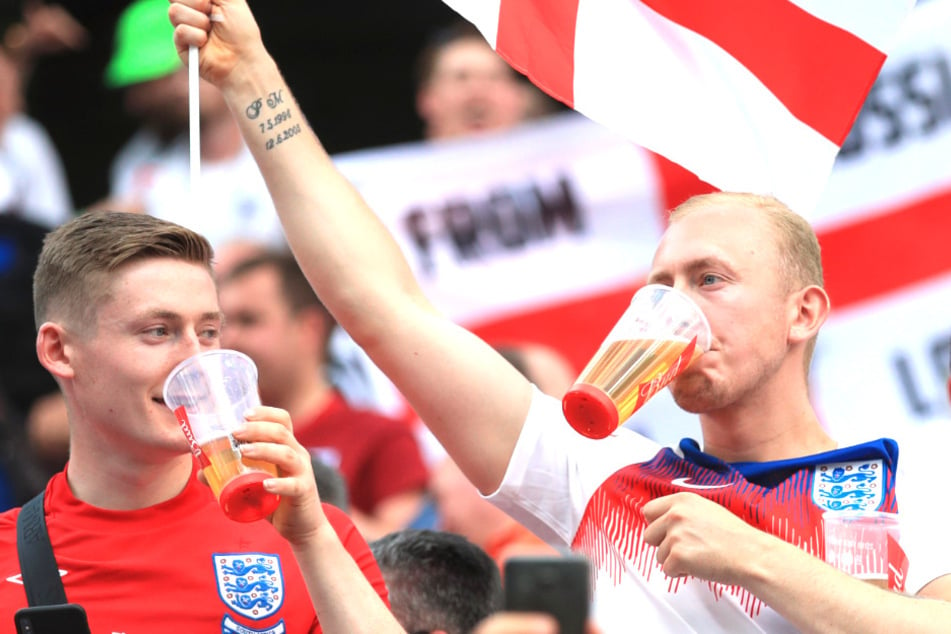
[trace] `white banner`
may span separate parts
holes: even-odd
[[[667,210],[688,195],[708,188],[656,156],[572,112],[504,134],[435,144],[414,144],[336,156],[338,166],[352,180],[395,235],[429,297],[444,312],[493,343],[527,340],[548,344],[563,352],[579,371],[622,311],[649,268]],[[839,157],[813,222],[820,236],[833,314],[820,336],[812,376],[814,401],[825,424],[842,440],[900,434],[906,429],[950,417],[947,389],[951,312],[951,70],[951,2],[926,3],[912,14]],[[666,391],[643,408],[630,422],[664,443],[697,433],[695,418],[676,409]]]

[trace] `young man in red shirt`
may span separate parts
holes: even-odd
[[[196,463],[174,416],[163,400],[163,384],[171,369],[190,355],[219,347],[221,318],[211,266],[212,250],[205,238],[183,227],[142,214],[87,212],[49,234],[34,277],[34,310],[38,329],[37,353],[41,363],[55,377],[65,397],[69,415],[71,454],[66,469],[52,478],[45,491],[44,514],[68,601],[84,606],[93,632],[267,632],[374,631],[391,626],[383,579],[365,541],[342,511],[319,504],[308,455],[292,438],[288,413],[267,407],[255,411],[239,440],[257,441],[243,447],[246,454],[276,462],[282,476],[268,485],[286,497],[269,522],[238,523],[224,516],[209,488],[196,480]],[[16,521],[20,508],[0,515],[0,623],[11,624],[16,610],[27,605],[16,549]]]

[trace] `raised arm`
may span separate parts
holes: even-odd
[[[260,33],[245,0],[207,0],[173,0],[170,15],[175,28],[175,41],[185,61],[190,44],[199,47],[201,76],[219,86],[239,122],[245,139],[261,170],[281,219],[292,250],[316,292],[337,320],[404,394],[413,407],[467,475],[484,493],[495,489],[502,478],[529,406],[532,391],[526,380],[487,344],[438,313],[423,295],[398,245],[352,185],[339,173],[311,129],[261,39]]]

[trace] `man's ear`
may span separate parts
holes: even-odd
[[[42,366],[54,376],[59,379],[67,379],[74,377],[74,370],[72,366],[67,340],[68,336],[64,328],[59,324],[52,322],[45,322],[40,327],[37,335],[36,344],[37,357]]]
[[[316,344],[327,348],[331,333],[334,328],[336,323],[323,308],[315,306],[311,306],[300,309],[297,313],[297,319],[302,328],[306,330],[309,338]]]
[[[792,296],[790,305],[791,317],[789,336],[790,343],[796,343],[812,339],[817,333],[827,318],[830,311],[830,301],[824,289],[818,286],[810,285]]]

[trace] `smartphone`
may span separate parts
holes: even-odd
[[[59,604],[55,605],[34,606],[20,609],[15,613],[14,617],[17,634],[91,634],[83,607],[77,604]]]
[[[588,618],[590,598],[590,566],[586,559],[578,555],[567,554],[560,556],[519,556],[505,560],[503,581],[506,611],[527,611],[548,613],[558,621],[561,634],[584,634],[585,625]]]

